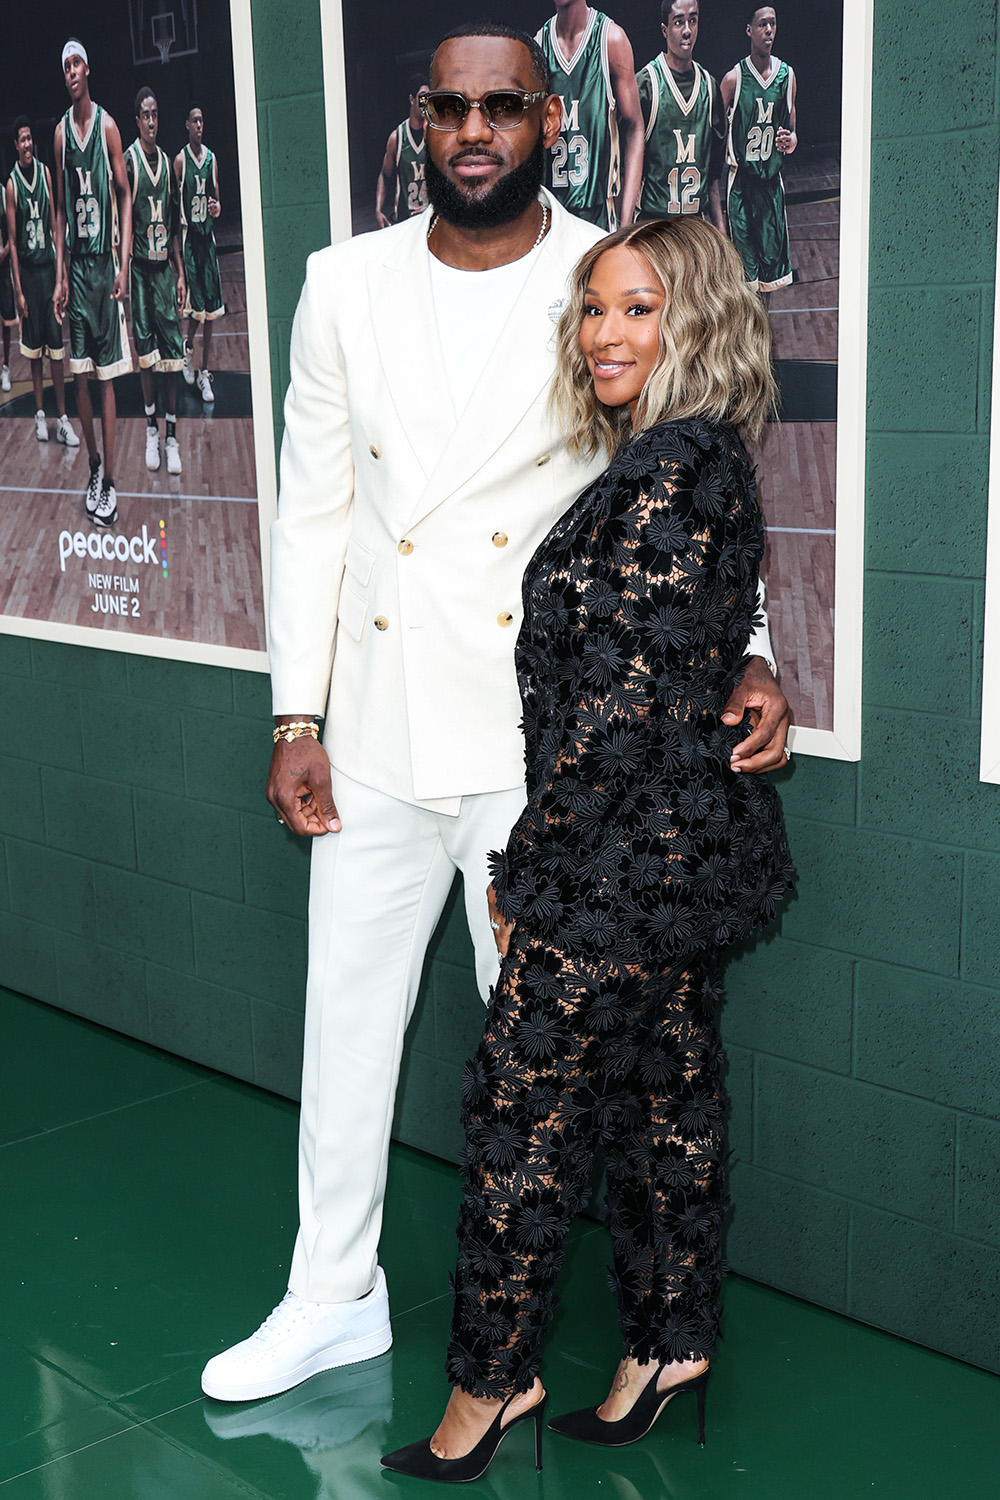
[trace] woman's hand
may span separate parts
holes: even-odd
[[[497,906],[495,889],[492,883],[487,887],[487,895],[491,926],[493,930],[498,951],[501,957],[506,956],[513,927],[512,923],[506,921]]]

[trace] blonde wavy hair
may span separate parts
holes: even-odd
[[[549,404],[574,456],[588,458],[602,452],[608,456],[633,435],[664,421],[697,416],[732,426],[752,442],[758,439],[779,401],[771,360],[772,343],[769,321],[759,297],[747,286],[741,259],[730,241],[706,221],[695,217],[649,221],[622,229],[595,244],[580,260],[572,273],[570,299],[559,321],[557,336],[557,368]],[[587,286],[594,266],[603,252],[626,245],[646,260],[667,292],[659,314],[660,358],[641,394],[633,425],[627,405],[614,407],[601,404],[579,342]]]

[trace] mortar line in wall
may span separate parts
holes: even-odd
[[[960,982],[996,994],[995,989],[971,980],[960,980],[956,974],[944,974],[939,971],[901,963],[865,953],[859,953],[827,943],[822,943],[814,940],[793,938],[780,933],[784,941],[796,943],[800,946],[814,948],[821,952],[837,954],[842,957],[853,958],[867,962],[883,963],[907,973],[914,973],[932,977],[953,983]],[[952,852],[966,852],[960,850]]]
[[[911,283],[895,281],[871,281],[869,290],[885,292],[908,291],[960,291],[982,290],[984,284],[981,278],[976,278],[966,282],[955,282],[935,283],[919,282]]]
[[[974,427],[938,429],[922,427],[912,429],[895,426],[879,426],[869,425],[866,430],[866,437],[899,437],[907,439],[922,438],[946,438],[979,437],[983,435]]]
[[[972,583],[985,581],[985,574],[974,574],[934,573],[923,571],[911,571],[896,569],[882,569],[869,567],[864,571],[872,576],[893,579],[901,579],[924,582],[951,581],[973,584]]]
[[[850,1067],[852,1079],[858,1080],[857,1026],[858,988],[858,961],[855,957],[851,964],[851,1010]]]
[[[858,1208],[866,1209],[883,1217],[897,1220],[930,1233],[944,1235],[1000,1253],[1000,1243],[994,1240],[987,1240],[965,1233],[957,1233],[914,1217],[900,1210],[886,1208],[880,1204],[870,1202],[861,1198],[848,1198],[843,1194],[759,1164],[753,1164],[753,1169],[779,1181],[795,1187],[804,1188],[825,1198],[845,1205],[848,1209],[853,1233],[853,1211]]]
[[[972,713],[957,716],[953,714],[931,709],[915,709],[876,699],[866,699],[865,706],[866,710],[889,711],[895,713],[909,715],[922,719],[937,718],[953,724],[979,724],[979,715]],[[951,844],[944,847],[956,847]]]
[[[990,120],[977,124],[942,128],[935,131],[900,137],[889,135],[872,135],[872,146],[887,144],[914,145],[921,141],[932,142],[939,138],[951,135],[968,134],[980,131],[988,134],[994,127],[994,121]]]
[[[980,293],[979,342],[979,358],[977,370],[976,393],[976,431],[981,433],[984,417],[988,431],[990,409],[989,400],[985,398],[986,382],[984,378],[992,369],[992,358],[988,359],[986,351],[989,346],[992,355],[993,322],[992,315],[992,301],[990,301],[990,311],[988,315],[986,289],[981,287]]]
[[[841,1072],[821,1064],[760,1049],[743,1047],[755,1057],[767,1058],[807,1070],[812,1074],[816,1074],[841,1081],[848,1081],[897,1099],[901,1099],[974,1119],[1000,1123],[1000,1117],[969,1106],[964,1106],[948,1101],[943,1101],[862,1076]]]
[[[952,1217],[952,1231],[955,1235],[959,1235],[958,1225],[959,1221],[960,1195],[960,1161],[959,1138],[962,1116],[956,1111],[955,1116],[955,1126],[953,1144],[953,1194]]]
[[[814,817],[807,813],[786,813],[786,817],[798,823],[810,823],[818,828],[844,828],[848,832],[870,835],[874,838],[884,838],[895,843],[905,843],[916,844],[923,849],[933,849],[940,853],[966,853],[966,844],[947,843],[939,838],[925,838],[920,834],[901,834],[865,825],[856,826],[851,823],[824,823],[822,817]],[[916,709],[902,708],[892,708],[891,703],[870,703],[870,708],[888,709],[895,714],[915,714]],[[951,724],[956,722],[954,714],[932,714],[928,712],[921,718],[941,718]],[[969,853],[993,853],[994,849],[970,849]],[[976,724],[976,719],[960,718],[959,724]],[[847,948],[841,948],[834,953],[851,953]],[[832,947],[832,944],[820,944],[816,947]],[[916,968],[916,965],[906,965],[906,968]]]
[[[963,959],[965,948],[966,895],[967,885],[967,867],[969,855],[969,851],[963,849],[959,891],[959,909],[957,962],[959,977],[962,973]]]
[[[757,1053],[750,1049],[751,1063],[750,1118],[750,1159],[752,1164],[756,1164],[757,1148],[757,1124],[758,1120],[757,1099]]]
[[[785,815],[799,823],[806,823],[823,828],[838,826],[846,828],[853,832],[861,833],[899,843],[903,842],[946,853],[993,853],[991,849],[976,849],[966,850],[966,846],[929,839],[917,834],[889,832],[867,826],[837,825],[825,822],[812,816],[793,812]],[[917,714],[917,710],[896,709],[889,705],[868,704],[869,707],[885,708],[900,714]],[[957,723],[954,715],[935,714],[929,712],[920,714],[921,718],[934,717],[945,719],[952,724]],[[974,723],[977,721],[960,719],[958,723]],[[832,951],[852,951],[836,949]],[[816,946],[833,946],[816,944]]]
[[[845,1315],[851,1316],[853,1285],[853,1254],[854,1232],[854,1204],[848,1201],[847,1225],[845,1255],[845,1275],[844,1298]]]
[[[256,102],[258,106],[265,105],[282,105],[292,100],[313,99],[317,100],[322,108],[324,103],[324,91],[314,89],[297,93],[284,94],[280,96],[273,96],[259,95]]]

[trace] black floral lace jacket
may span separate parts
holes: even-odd
[[[523,707],[528,801],[503,853],[490,856],[500,910],[536,938],[587,959],[611,958],[652,972],[696,951],[739,940],[767,923],[794,876],[774,788],[765,777],[730,771],[729,754],[749,728],[723,726],[720,717],[743,665],[754,616],[764,535],[752,471],[740,442],[730,430],[695,419],[663,423],[630,441],[553,528],[528,565],[523,587],[524,617],[515,656]]]

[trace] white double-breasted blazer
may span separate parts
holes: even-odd
[[[425,802],[517,786],[525,774],[512,650],[521,620],[521,582],[526,564],[548,530],[599,468],[569,460],[546,415],[547,391],[554,368],[554,330],[570,269],[601,233],[567,213],[549,196],[552,222],[512,313],[458,422],[454,419],[431,299],[427,215],[329,247],[311,256],[293,328],[277,519],[271,530],[270,652],[274,713],[329,713],[325,742],[335,765],[352,778],[403,800]]]
[[[328,714],[324,743],[335,766],[353,779],[403,800],[430,804],[519,785],[524,777],[524,758],[513,650],[521,619],[521,581],[527,563],[549,529],[602,466],[571,461],[547,414],[547,394],[555,363],[555,329],[572,267],[602,232],[569,214],[547,193],[552,223],[495,349],[485,352],[481,377],[456,423],[442,361],[431,288],[428,244],[429,214],[331,246],[310,256],[292,333],[278,512],[271,530],[270,657],[275,714]],[[770,656],[766,636],[750,650]]]

